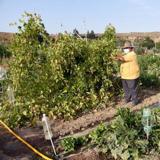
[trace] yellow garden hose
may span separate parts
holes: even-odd
[[[33,147],[27,142],[18,135],[11,130],[5,123],[0,120],[0,124],[6,129],[9,130],[7,131],[16,137],[16,138],[24,144],[35,153],[45,160],[54,160],[44,155],[37,150]]]

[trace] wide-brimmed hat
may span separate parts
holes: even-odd
[[[134,47],[130,41],[126,41],[124,44],[123,49],[126,48],[134,48]]]

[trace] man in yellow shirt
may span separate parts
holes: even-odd
[[[124,54],[120,54],[116,56],[116,60],[119,60],[121,63],[120,69],[120,73],[122,81],[122,83],[125,95],[125,102],[127,103],[131,101],[133,105],[137,105],[139,102],[137,94],[138,88],[138,79],[140,75],[140,71],[139,67],[136,53],[134,52],[134,48],[129,41],[125,42],[123,49]]]

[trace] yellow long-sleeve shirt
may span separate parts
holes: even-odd
[[[133,79],[137,79],[140,75],[140,71],[139,67],[136,53],[132,51],[125,55],[123,57],[125,61],[125,62],[122,63],[120,67],[120,72],[122,80],[123,79],[130,79],[128,80]]]

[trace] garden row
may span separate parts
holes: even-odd
[[[156,156],[160,151],[160,108],[152,110],[151,118],[150,116],[148,125],[152,127],[149,133],[149,137],[148,139],[143,127],[147,127],[147,121],[143,115],[142,111],[135,113],[126,108],[118,110],[116,118],[106,125],[105,124],[101,124],[94,130],[88,134],[84,136],[76,137],[68,137],[62,140],[60,144],[65,152],[66,153],[75,153],[75,151],[85,150],[89,148],[91,149],[95,148],[98,152],[102,153],[111,159],[119,159],[126,160],[131,159],[138,160],[142,158],[147,159],[151,154]]]
[[[96,108],[102,104],[107,104],[111,98],[121,93],[121,86],[120,79],[117,75],[119,71],[119,67],[116,62],[112,60],[112,56],[116,53],[116,43],[115,28],[112,26],[108,26],[102,36],[95,40],[89,40],[78,38],[70,34],[60,34],[55,39],[51,39],[44,26],[41,19],[38,15],[34,14],[25,13],[18,27],[18,33],[16,33],[9,48],[9,53],[12,53],[9,64],[9,68],[6,81],[4,83],[12,89],[7,93],[7,87],[5,88],[6,92],[1,103],[0,110],[0,117],[12,127],[17,126],[31,125],[36,123],[37,120],[41,119],[42,114],[45,113],[51,118],[71,118],[76,117],[93,109]],[[148,56],[140,57],[141,70],[141,81],[143,86],[159,86],[160,82],[158,70],[160,66],[159,56],[152,55]],[[15,101],[8,101],[8,95],[11,95],[13,89]]]

